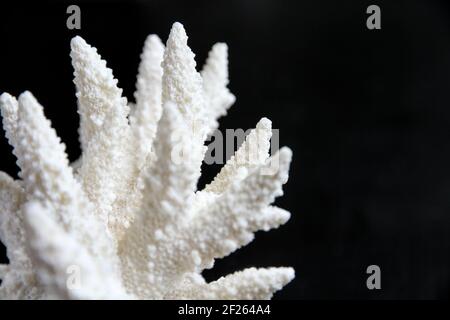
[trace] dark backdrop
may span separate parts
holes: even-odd
[[[450,294],[450,51],[450,10],[444,1],[343,1],[321,0],[277,1],[148,1],[122,2],[43,2],[39,4],[0,2],[0,90],[16,95],[25,90],[31,90],[45,107],[45,112],[68,147],[70,159],[75,160],[79,154],[77,135],[78,120],[69,52],[69,40],[78,33],[96,47],[112,69],[126,95],[131,99],[142,45],[147,33],[158,33],[165,42],[172,23],[177,20],[183,23],[190,37],[189,42],[201,67],[211,45],[217,41],[226,41],[230,48],[230,87],[238,100],[221,123],[222,128],[251,128],[263,116],[269,117],[280,131],[280,143],[292,147],[294,154],[289,181],[285,188],[285,195],[277,200],[278,205],[293,212],[290,222],[277,230],[258,234],[254,242],[226,258],[216,262],[215,268],[204,273],[211,280],[230,272],[250,266],[294,266],[297,278],[274,297],[281,299],[314,298],[367,298],[372,299],[415,298],[448,298]],[[66,29],[66,6],[72,3],[79,3],[82,13],[82,30],[76,31]],[[380,5],[382,13],[382,30],[369,31],[366,27],[366,7],[371,4]],[[380,265],[382,274],[382,290],[369,291],[366,287],[366,267],[372,264]],[[17,173],[10,147],[2,136],[0,140],[1,169],[11,174]],[[202,184],[211,179],[218,167],[206,167]]]

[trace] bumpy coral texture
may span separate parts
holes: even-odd
[[[0,171],[0,240],[6,245],[9,264],[0,265],[0,299],[266,299],[294,278],[294,270],[286,267],[272,268],[250,268],[207,283],[201,275],[203,269],[212,267],[215,259],[224,257],[253,240],[255,231],[275,228],[287,221],[291,215],[286,211],[270,205],[282,192],[281,186],[287,181],[291,152],[288,148],[283,148],[269,158],[271,123],[266,117],[260,120],[233,157],[229,159],[215,179],[202,190],[197,190],[200,168],[206,151],[205,140],[218,125],[217,119],[225,114],[236,98],[228,90],[227,45],[220,43],[214,45],[201,72],[197,72],[193,53],[187,45],[187,37],[182,24],[174,23],[165,47],[155,34],[147,38],[141,58],[134,104],[128,103],[112,74],[96,50],[78,36],[71,41],[71,55],[74,72],[80,118],[80,138],[82,157],[69,165],[64,146],[44,115],[42,107],[30,92],[24,92],[17,99],[6,93],[1,94],[0,102],[3,126],[20,168],[19,181]]]

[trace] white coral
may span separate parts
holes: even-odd
[[[182,24],[174,23],[165,48],[156,35],[147,37],[141,59],[134,105],[128,104],[105,61],[81,37],[75,37],[70,44],[80,116],[80,137],[82,157],[70,166],[63,145],[44,115],[42,108],[29,91],[21,94],[17,100],[5,92],[0,99],[4,130],[18,160],[20,180],[15,180],[0,171],[0,239],[6,246],[10,264],[0,266],[0,297],[10,299],[38,299],[53,298],[76,299],[266,299],[295,277],[292,268],[246,269],[207,284],[201,275],[203,269],[212,267],[215,259],[224,257],[252,240],[254,232],[278,227],[289,219],[290,213],[270,205],[282,192],[281,186],[287,181],[291,150],[284,148],[269,158],[269,143],[271,136],[271,122],[264,117],[214,180],[202,191],[197,190],[200,167],[206,150],[205,139],[217,126],[217,119],[224,115],[235,99],[228,89],[227,48],[225,44],[215,44],[201,74],[197,72],[193,53],[187,45],[187,37]],[[71,270],[78,271],[75,285],[70,284]],[[263,171],[275,163],[276,171],[269,175]]]

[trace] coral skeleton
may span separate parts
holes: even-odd
[[[276,197],[282,195],[282,185],[287,181],[291,152],[286,146],[270,157],[271,122],[265,118],[260,120],[233,156],[228,160],[215,179],[202,190],[196,190],[206,149],[205,141],[218,126],[218,120],[236,100],[228,88],[228,69],[227,46],[221,43],[214,45],[201,72],[197,72],[193,53],[187,44],[187,36],[182,25],[175,22],[165,46],[155,34],[146,39],[139,68],[134,103],[128,103],[111,72],[95,49],[78,36],[71,40],[71,53],[80,119],[79,133],[82,155],[78,160],[70,164],[63,144],[44,115],[43,108],[30,92],[25,91],[17,99],[7,93],[1,94],[0,101],[3,127],[20,169],[18,180],[0,171],[0,240],[7,247],[8,264],[0,264],[0,299],[268,299],[294,278],[294,269],[286,267],[246,269],[207,283],[200,272],[212,267],[215,259],[223,258],[253,240],[255,232],[278,227],[290,218],[289,212],[271,205]]]

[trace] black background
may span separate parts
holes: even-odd
[[[45,112],[67,146],[70,159],[75,160],[79,154],[77,131],[78,119],[69,50],[70,38],[79,34],[97,49],[113,70],[126,96],[131,100],[143,41],[149,33],[157,33],[165,42],[173,21],[184,23],[199,66],[203,64],[211,44],[222,40],[229,45],[231,89],[238,100],[221,123],[221,128],[252,128],[262,116],[271,118],[274,128],[280,129],[280,143],[293,149],[294,157],[285,195],[277,200],[278,205],[293,212],[289,224],[268,233],[258,233],[254,242],[216,263],[215,268],[204,273],[208,281],[248,266],[294,266],[297,278],[276,295],[276,299],[447,299],[450,294],[450,9],[444,1],[348,1],[318,0],[283,1],[157,1],[148,0],[121,2],[102,1],[79,2],[0,3],[0,92],[6,91],[14,95],[29,89],[45,107]],[[4,137],[0,141],[1,169],[15,176],[18,168]],[[366,287],[366,267],[372,264],[380,265],[382,275],[382,289],[370,291]],[[380,5],[382,14],[382,30],[366,29],[366,7],[371,4]],[[68,30],[66,8],[74,3],[81,6],[81,30]],[[219,168],[208,165],[201,181],[202,185],[213,177]]]

